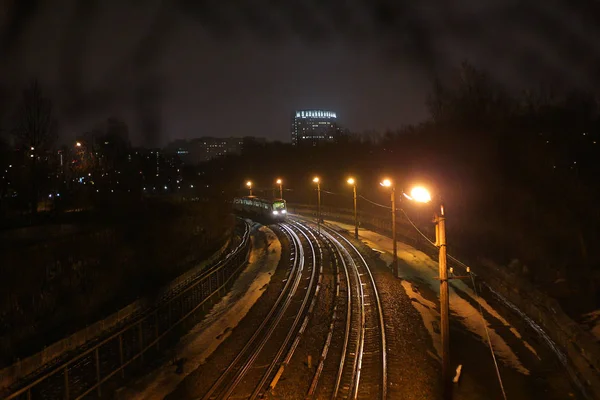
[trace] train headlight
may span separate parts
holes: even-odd
[[[275,215],[279,214],[279,212],[277,211],[273,211],[274,216]]]
[[[286,210],[282,210],[281,213],[284,214],[288,212]]]

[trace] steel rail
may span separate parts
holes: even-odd
[[[349,256],[356,273],[358,282],[362,284],[359,272],[353,257],[347,249],[348,247],[354,253],[366,271],[369,277],[369,283],[373,290],[377,307],[378,323],[381,336],[381,348],[382,354],[381,358],[382,366],[382,379],[381,398],[385,399],[387,396],[387,348],[385,334],[385,328],[380,298],[373,275],[366,261],[358,249],[347,239],[343,235],[327,226],[322,225],[322,232],[331,237],[332,241],[341,247],[345,253]],[[360,378],[362,358],[362,354],[357,353],[357,358],[359,362],[355,371],[357,378],[352,386],[352,398],[357,397]],[[311,224],[313,221],[297,216],[293,216],[297,219],[301,221],[305,224]],[[362,309],[361,321],[364,322],[364,300],[361,300]],[[335,237],[340,238],[347,246],[342,245]],[[364,323],[361,328],[362,332],[361,334],[364,339]],[[363,285],[361,284],[360,289],[362,294]],[[338,395],[335,391],[333,398]],[[338,373],[338,377],[341,377],[341,373]],[[342,369],[340,362],[340,372]]]
[[[354,394],[356,393],[359,383],[359,370],[361,363],[362,353],[364,346],[364,327],[365,323],[364,300],[364,294],[362,290],[362,283],[360,279],[360,275],[354,261],[346,248],[332,235],[324,229],[323,231],[335,245],[343,259],[345,254],[346,255],[356,276],[356,285],[354,289],[357,295],[359,315],[358,316],[360,322],[357,329],[358,337],[354,351],[354,356],[352,362],[352,372],[350,380],[350,397],[355,398]],[[337,397],[337,393],[342,380],[346,361],[344,356],[340,362],[336,385],[337,389],[334,394],[333,398]],[[352,289],[349,285],[348,292]]]
[[[287,347],[305,310],[309,300],[311,297],[312,288],[314,284],[317,268],[317,261],[315,247],[306,233],[303,229],[296,227],[305,238],[310,247],[313,263],[310,280],[307,290],[299,310],[284,340],[275,356],[258,384],[249,398],[253,400],[257,398],[275,367],[278,363],[281,356]],[[307,323],[308,323],[308,319],[306,317],[303,326],[297,334],[294,343],[288,352],[281,366],[280,372],[283,373],[284,366],[288,363],[292,356]],[[322,265],[322,253],[319,246],[320,258],[320,265]],[[311,234],[318,246],[318,241],[315,236]]]
[[[387,347],[385,333],[385,327],[380,297],[375,280],[366,260],[364,258],[360,252],[349,240],[339,233],[329,227],[325,227],[325,229],[340,237],[349,246],[360,259],[366,270],[369,276],[370,284],[374,291],[378,313],[379,324],[381,335],[382,366],[382,388],[381,390],[382,394],[381,399],[387,399]]]
[[[308,390],[306,397],[308,399],[313,398],[319,383],[329,351],[337,318],[338,308],[338,304],[340,297],[340,281],[339,277],[340,271],[338,254],[336,250],[329,240],[326,240],[327,245],[332,256],[335,267],[335,281],[334,279],[335,284],[334,295],[332,303],[331,321],[328,330],[328,332],[325,343],[321,352],[320,360]],[[345,357],[345,351],[343,351],[341,356]],[[338,389],[334,388],[334,393],[336,393]],[[339,387],[339,383],[334,386]]]
[[[253,346],[267,325],[274,317],[277,322],[281,318],[282,314],[281,309],[285,309],[295,290],[292,286],[297,286],[303,265],[303,249],[299,238],[288,228],[281,224],[282,231],[291,239],[290,243],[294,249],[294,259],[291,269],[284,286],[272,307],[250,339],[227,368],[220,376],[202,398],[205,400],[211,399],[217,391],[226,393],[232,391],[249,368],[258,354],[257,347],[250,355],[234,379],[229,385],[222,387],[229,376],[233,374],[244,356]],[[266,341],[264,337],[258,347],[262,347]],[[268,333],[266,339],[271,336]],[[276,326],[274,322],[271,327]],[[216,397],[226,397],[226,395],[220,396]]]

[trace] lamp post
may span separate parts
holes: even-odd
[[[246,184],[247,188],[248,186],[249,191],[249,195],[252,196],[252,183],[251,181],[247,181]]]
[[[451,395],[449,357],[450,359],[449,338],[449,293],[447,269],[447,250],[445,220],[445,212],[443,204],[440,201],[440,207],[439,212],[436,212],[434,219],[436,226],[436,244],[439,248],[439,265],[440,299],[441,332],[442,346],[442,373],[444,396],[445,399],[450,399]],[[407,198],[422,203],[427,203],[431,201],[431,196],[428,190],[422,187],[414,187]]]
[[[347,183],[353,186],[353,196],[354,212],[355,232],[355,238],[358,239],[358,227],[357,206],[357,189],[356,180],[352,177],[348,178]]]
[[[396,227],[396,206],[395,185],[388,179],[384,179],[380,184],[381,186],[388,187],[391,189],[392,227],[393,250],[393,254],[392,267],[395,276],[398,277],[399,273],[397,257],[397,250]]]
[[[283,182],[280,178],[276,180],[276,182],[279,186],[280,199],[283,199],[283,185],[282,187]]]
[[[321,198],[320,181],[319,177],[313,177],[313,182],[317,184],[317,190],[318,210],[317,215],[318,221],[317,219],[318,225],[317,223],[318,232],[320,232],[321,212]]]

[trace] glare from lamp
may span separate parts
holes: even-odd
[[[355,183],[355,182],[354,178],[350,177],[349,179],[348,177],[347,183],[351,185],[354,185]]]
[[[385,179],[379,184],[382,186],[387,187],[391,187],[392,185],[392,184],[391,180],[387,179]]]
[[[314,177],[313,180],[314,183],[319,183],[319,181],[320,181],[318,177]]]
[[[426,188],[422,187],[416,187],[411,190],[410,195],[413,200],[419,202],[426,203],[431,201],[431,195],[430,193]]]

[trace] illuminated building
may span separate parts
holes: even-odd
[[[308,145],[315,146],[323,142],[333,142],[337,139],[336,135],[337,129],[337,113],[326,110],[299,110],[292,113],[291,130],[291,139],[293,145]]]

